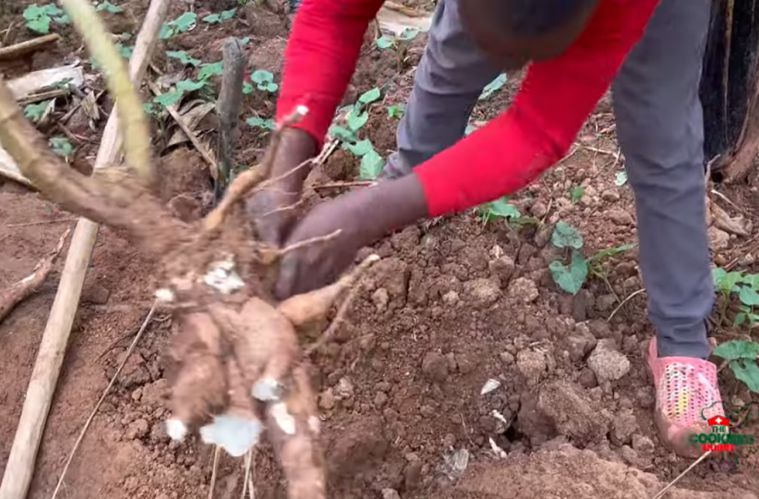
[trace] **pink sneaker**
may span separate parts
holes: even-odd
[[[689,442],[691,435],[711,432],[707,420],[715,416],[725,416],[717,381],[717,369],[715,364],[705,360],[687,357],[658,357],[656,339],[651,339],[648,348],[647,362],[654,381],[656,397],[655,419],[662,442],[683,457],[699,457],[702,453],[701,444]]]

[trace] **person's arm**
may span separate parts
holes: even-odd
[[[423,187],[429,214],[435,216],[466,209],[518,191],[563,157],[587,118],[609,87],[628,53],[640,38],[659,0],[602,0],[588,27],[576,42],[560,57],[531,65],[513,104],[510,109],[481,129],[416,168],[415,173]]]
[[[336,109],[342,99],[355,68],[367,26],[374,19],[384,0],[304,0],[297,13],[286,49],[281,93],[277,105],[277,120],[293,111],[297,105],[303,104],[309,108],[309,114],[295,127],[305,131],[320,145],[323,141]]]

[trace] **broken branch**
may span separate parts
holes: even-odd
[[[46,46],[59,40],[61,37],[57,34],[49,34],[9,46],[0,48],[0,60],[5,60],[14,59],[38,50]]]

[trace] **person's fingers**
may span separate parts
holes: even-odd
[[[297,252],[287,254],[283,257],[280,263],[278,276],[274,292],[276,299],[281,301],[288,298],[294,294],[294,288],[298,270],[298,263]]]

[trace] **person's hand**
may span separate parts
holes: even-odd
[[[279,181],[264,189],[253,193],[246,201],[247,210],[254,222],[260,238],[265,242],[274,246],[279,246],[282,242],[295,220],[296,210],[283,208],[294,205],[300,198],[303,184],[310,170],[304,167]],[[299,129],[287,128],[281,132],[281,140],[268,178],[275,178],[281,176],[315,155],[316,151],[316,142],[309,134]]]
[[[374,186],[353,191],[321,204],[315,208],[301,221],[297,223],[283,245],[284,255],[282,259],[275,294],[278,299],[283,300],[295,294],[305,293],[329,284],[340,276],[352,263],[359,249],[375,241],[391,231],[412,223],[427,214],[426,201],[422,187],[416,176],[412,174],[397,180],[384,181]],[[287,250],[294,245],[298,245],[296,250]]]

